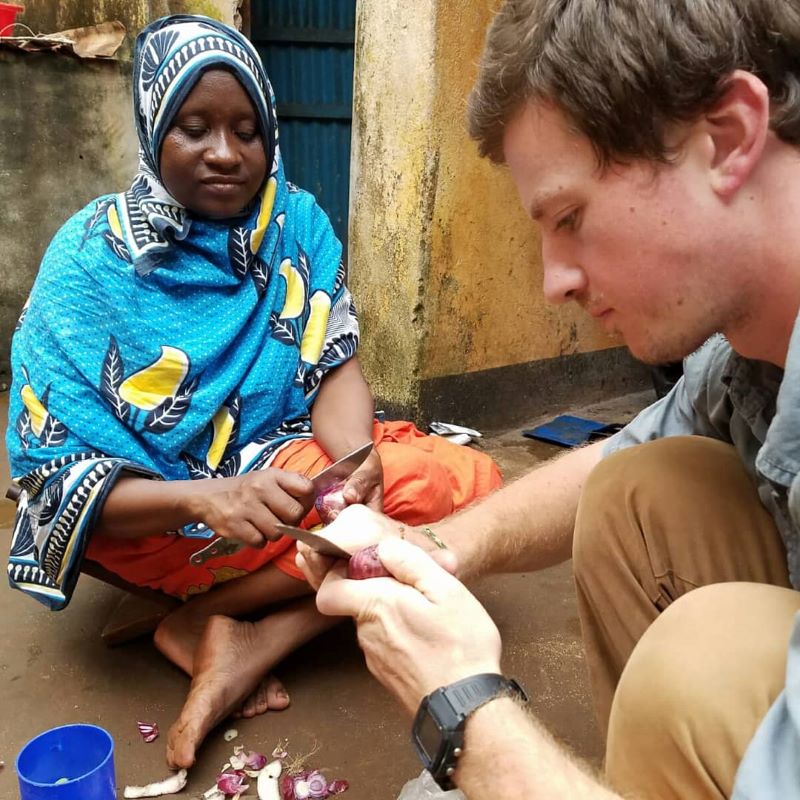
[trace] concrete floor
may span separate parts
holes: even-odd
[[[103,725],[115,739],[118,794],[127,783],[145,783],[165,777],[164,737],[145,745],[136,729],[136,720],[157,721],[164,734],[182,706],[189,683],[184,675],[161,657],[147,637],[109,650],[101,641],[100,633],[121,592],[84,575],[68,610],[54,614],[16,591],[0,588],[0,762],[0,800],[18,797],[14,758],[27,739],[50,727],[75,721]],[[421,770],[409,742],[409,720],[366,669],[351,624],[344,624],[296,652],[277,669],[294,700],[288,711],[223,724],[208,737],[182,797],[197,798],[209,787],[236,742],[269,754],[279,739],[288,738],[291,753],[307,753],[318,748],[308,763],[352,784],[346,796],[352,800],[394,800],[403,784]],[[603,751],[591,713],[569,564],[538,573],[487,578],[473,588],[499,626],[504,642],[504,670],[528,688],[533,710],[554,734],[582,756],[598,763]],[[486,435],[481,446],[497,460],[508,482],[561,449],[521,437],[519,428]],[[653,398],[645,392],[570,412],[611,422],[625,422]],[[7,554],[14,506],[4,499],[0,503],[0,553]],[[3,452],[0,462],[0,489],[8,485],[8,466]],[[240,736],[231,744],[224,742],[222,732],[235,724]],[[0,394],[0,420],[4,431],[8,394]]]

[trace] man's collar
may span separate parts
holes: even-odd
[[[800,471],[800,315],[797,317],[789,344],[785,366],[777,395],[775,415],[769,427],[764,444],[760,451],[756,460],[756,466],[762,473],[775,482],[788,487]]]

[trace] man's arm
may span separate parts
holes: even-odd
[[[458,576],[467,579],[476,575],[498,572],[518,572],[541,569],[565,561],[571,557],[573,531],[578,502],[584,484],[590,472],[602,458],[603,440],[570,452],[546,463],[476,504],[432,527],[445,544],[458,555]],[[422,544],[418,534],[409,538],[416,544]]]
[[[606,788],[586,767],[568,754],[536,720],[512,698],[500,698],[481,707],[469,717],[466,727],[464,753],[454,776],[458,786],[471,800],[487,800],[500,797],[517,797],[551,799],[569,798],[573,800],[611,800],[620,796]]]
[[[461,512],[431,527],[456,557],[458,577],[466,579],[493,572],[517,572],[541,569],[561,562],[570,558],[574,523],[579,497],[587,477],[602,457],[603,442],[598,442],[552,460]],[[347,508],[326,529],[326,535],[350,553],[388,537],[402,536],[427,551],[434,551],[437,545],[419,529],[409,528],[361,506]],[[313,586],[319,586],[333,561],[300,546],[302,566]]]

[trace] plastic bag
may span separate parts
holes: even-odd
[[[443,791],[433,779],[427,770],[423,770],[418,777],[409,781],[404,785],[397,800],[466,800],[465,796],[460,790],[456,789],[448,791]]]

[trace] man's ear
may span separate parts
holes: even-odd
[[[724,199],[730,199],[745,183],[759,162],[765,146],[769,129],[770,113],[768,90],[762,81],[749,72],[737,70],[729,77],[724,94],[704,116],[706,130],[712,150],[710,167],[712,189]]]

